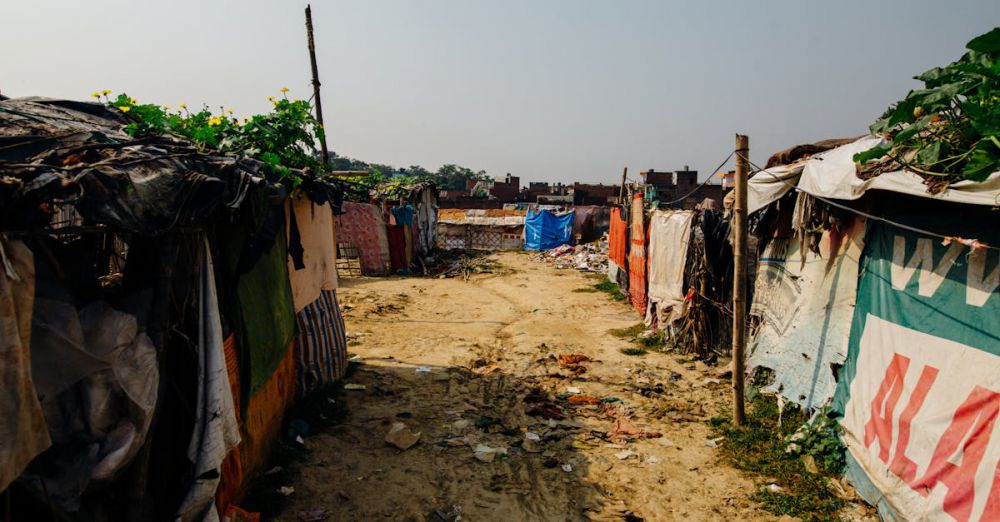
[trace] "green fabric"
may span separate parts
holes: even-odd
[[[253,219],[245,219],[239,223],[224,226],[219,228],[220,260],[226,272],[225,280],[230,286],[221,293],[227,296],[225,309],[235,333],[240,351],[242,394],[246,399],[268,381],[286,354],[296,332],[295,315],[286,259],[287,253],[284,223],[279,219],[276,239],[245,274],[237,274],[241,256],[248,256],[246,245],[253,240],[255,231],[261,229],[276,210],[262,201],[254,202]]]

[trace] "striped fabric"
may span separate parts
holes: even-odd
[[[347,343],[343,318],[337,302],[335,290],[323,290],[319,298],[302,309],[296,316],[298,325],[298,341],[296,345],[296,388],[301,397],[323,385],[331,383],[343,377],[347,367]]]

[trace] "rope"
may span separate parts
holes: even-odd
[[[666,203],[662,203],[659,205],[673,205],[686,199],[708,184],[722,168],[733,156],[738,151],[734,150],[706,179],[706,180],[696,187],[690,192],[682,197]]]
[[[949,244],[953,241],[959,242],[973,249],[984,248],[1000,251],[1000,247],[995,246],[983,243],[975,239],[969,239],[953,236],[947,236],[917,227],[897,222],[881,216],[877,216],[830,200],[826,198],[810,194],[810,196],[829,205],[855,214],[863,216],[869,219],[881,222],[906,230],[942,239],[945,245]],[[747,162],[756,170],[753,174],[764,173],[769,175],[776,180],[788,186],[793,190],[799,191],[797,186],[758,166],[747,158]]]

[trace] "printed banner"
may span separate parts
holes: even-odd
[[[847,360],[833,406],[843,417],[844,436],[851,458],[848,473],[862,494],[884,514],[912,520],[1000,520],[1000,430],[995,429],[1000,408],[1000,254],[995,250],[971,249],[957,242],[946,242],[877,222],[870,224],[862,263]],[[954,228],[996,245],[997,227],[978,226],[971,221]]]

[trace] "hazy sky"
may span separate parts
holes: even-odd
[[[625,165],[632,176],[648,168],[674,170],[689,165],[707,175],[732,150],[734,132],[749,133],[753,161],[760,163],[778,149],[814,140],[860,134],[890,104],[916,85],[911,76],[959,57],[967,40],[1000,24],[999,0],[773,1],[338,0],[313,2],[320,72],[331,149],[341,155],[400,166],[419,164],[433,170],[443,163],[456,163],[500,176],[509,171],[528,180],[617,182]],[[0,12],[0,91],[9,96],[41,95],[85,100],[94,89],[122,90],[142,101],[232,108],[240,116],[269,109],[268,97],[287,85],[298,98],[310,96],[308,60],[303,25],[304,2],[251,0],[146,2],[117,0],[4,0]]]

